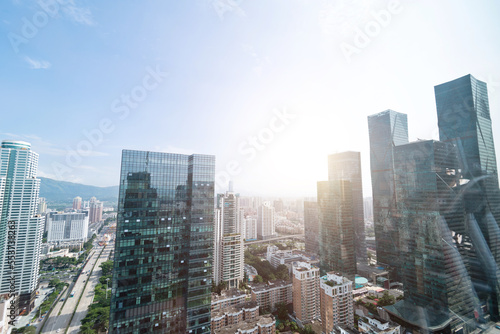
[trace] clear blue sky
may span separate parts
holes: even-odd
[[[42,0],[47,6],[31,0],[7,0],[0,3],[0,67],[1,139],[27,140],[40,155],[40,175],[93,185],[105,186],[118,184],[122,149],[156,150],[165,152],[215,154],[221,184],[225,173],[232,173],[236,191],[246,194],[293,196],[316,196],[316,181],[327,179],[327,154],[345,150],[362,151],[365,196],[370,195],[368,130],[366,116],[389,108],[408,114],[410,139],[438,138],[433,86],[470,73],[488,83],[497,152],[500,146],[500,2],[496,1],[452,1],[280,0],[107,1],[89,0]],[[94,133],[101,127],[92,144],[85,137],[86,130]],[[276,112],[290,115],[283,120],[275,118]],[[82,156],[75,158],[73,152],[79,148]],[[371,34],[360,38],[359,30]],[[260,135],[255,144],[250,137]]]

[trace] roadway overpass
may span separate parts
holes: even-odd
[[[263,240],[247,241],[243,244],[248,245],[262,243],[271,243],[274,241],[276,241],[286,239],[296,239],[302,241],[304,240],[304,234],[299,234],[295,235],[286,235],[275,237],[269,239]]]

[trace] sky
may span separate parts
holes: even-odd
[[[315,197],[317,181],[327,180],[327,155],[348,150],[361,152],[364,196],[371,196],[367,116],[389,109],[408,114],[410,140],[439,138],[433,86],[470,74],[487,83],[497,158],[500,154],[500,1],[426,0],[391,1],[343,0],[243,0],[141,1],[123,0],[118,2],[91,0],[7,0],[0,3],[0,139],[27,140],[39,155],[39,176],[99,186],[117,185],[119,181],[121,149],[131,149],[188,154],[211,154],[216,156],[216,181],[219,191],[225,190],[228,180],[233,179],[235,191],[243,195]]]

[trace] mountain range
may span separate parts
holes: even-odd
[[[80,196],[83,201],[87,201],[94,196],[99,200],[111,205],[117,203],[119,187],[117,186],[103,187],[91,186],[82,184],[56,180],[43,177],[38,177],[41,179],[40,196],[46,198],[47,203],[72,203],[75,197]]]

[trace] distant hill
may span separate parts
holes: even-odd
[[[60,181],[43,177],[39,177],[41,180],[40,197],[45,197],[48,203],[72,203],[73,199],[78,196],[87,201],[94,195],[98,200],[103,201],[110,205],[118,202],[118,196],[119,186],[102,187],[98,187],[63,181]]]

